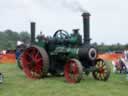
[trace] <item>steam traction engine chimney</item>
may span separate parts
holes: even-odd
[[[30,28],[31,34],[31,44],[34,44],[35,40],[35,24],[36,26],[35,22],[31,22]]]
[[[89,12],[85,12],[82,14],[83,20],[83,29],[84,35],[83,33],[84,37],[84,44],[89,45],[90,43],[90,39],[91,41],[90,36],[90,13]]]

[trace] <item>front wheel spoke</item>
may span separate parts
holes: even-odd
[[[104,69],[104,73],[107,73],[109,71],[106,69]]]
[[[104,66],[103,65],[103,62],[101,60],[100,62],[100,67]]]
[[[101,74],[101,79],[104,79],[105,75],[104,77],[104,74]]]
[[[96,64],[96,68],[99,68],[99,66],[100,65]]]
[[[102,60],[102,66],[106,65],[105,64],[104,60],[103,62]]]
[[[103,69],[106,69],[107,68],[105,64],[103,67]]]
[[[101,73],[99,73],[99,77],[101,78]]]
[[[100,62],[97,62],[96,66],[97,64],[97,67],[100,67]]]
[[[97,73],[97,77],[100,78],[100,73]]]

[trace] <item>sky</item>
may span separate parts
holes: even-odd
[[[90,22],[90,36],[92,40],[91,43],[96,42],[100,44],[100,43],[111,44],[119,43],[124,44],[128,43],[128,15],[128,5],[127,7],[128,1],[126,0],[0,0],[0,31],[4,30],[9,29],[20,32],[22,31],[26,31],[30,32],[30,23],[31,21],[35,21],[37,26],[36,27],[36,34],[39,34],[41,30],[44,34],[52,36],[56,30],[61,29],[67,30],[70,34],[74,28],[79,28],[80,30],[80,34],[83,34],[83,26],[82,19],[81,15],[83,11],[87,11],[91,13]]]

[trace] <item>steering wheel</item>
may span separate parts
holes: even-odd
[[[61,30],[57,30],[54,34],[53,37],[55,38],[64,39],[62,40],[66,39],[70,38],[70,37],[67,31],[63,30],[59,29]]]

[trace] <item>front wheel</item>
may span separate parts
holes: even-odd
[[[97,59],[96,62],[95,66],[97,70],[92,72],[93,77],[97,80],[106,81],[109,79],[110,73],[110,67],[105,61],[101,59]]]
[[[81,78],[82,80],[83,69],[82,65],[79,60],[75,59],[70,59],[66,64],[64,70],[64,75],[66,79],[69,83],[76,83],[80,82]]]

